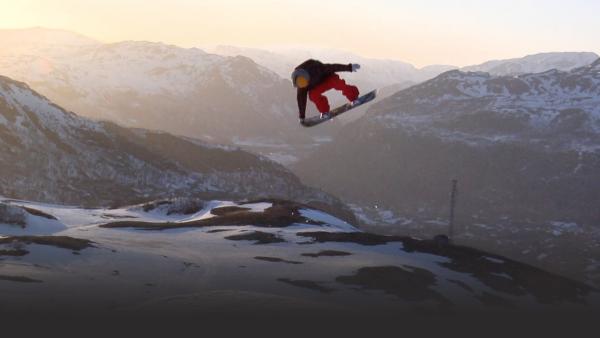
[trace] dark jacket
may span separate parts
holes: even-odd
[[[329,76],[335,73],[344,71],[351,72],[352,68],[351,64],[325,64],[317,60],[309,59],[295,68],[296,69],[303,69],[310,74],[310,81],[308,87],[304,88],[298,88],[297,94],[297,98],[300,118],[304,118],[305,116],[306,107],[308,92],[319,84]]]

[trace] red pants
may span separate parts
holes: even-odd
[[[335,89],[342,92],[343,95],[350,101],[356,100],[359,96],[359,91],[357,87],[348,84],[336,74],[332,74],[315,87],[309,91],[309,97],[312,102],[314,102],[319,112],[326,113],[330,111],[329,103],[327,97],[322,94],[331,89]]]

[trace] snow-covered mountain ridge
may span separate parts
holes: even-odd
[[[453,71],[445,73],[434,79],[398,93],[385,102],[373,108],[383,126],[390,128],[401,125],[405,128],[412,128],[420,133],[430,130],[438,135],[445,134],[449,138],[481,145],[500,142],[527,142],[554,149],[570,149],[585,152],[598,152],[600,148],[599,138],[600,130],[600,58],[592,64],[566,72],[552,70],[542,73],[497,77],[485,73]]]
[[[461,68],[462,71],[469,72],[473,72],[480,71],[489,73],[496,76],[515,75],[530,73],[539,73],[554,69],[564,71],[569,71],[573,69],[585,66],[593,62],[600,57],[598,54],[591,52],[552,52],[548,53],[542,53],[524,56],[525,57],[500,60],[496,60],[485,62],[479,65],[474,65]]]

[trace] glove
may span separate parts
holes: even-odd
[[[360,69],[361,66],[358,64],[351,64],[352,72],[355,72]]]

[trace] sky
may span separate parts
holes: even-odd
[[[516,57],[542,52],[561,51],[592,51],[600,54],[600,39],[597,34],[600,30],[600,1],[572,0],[568,1],[546,0],[419,0],[412,1],[390,0],[188,0],[0,0],[0,29],[39,27],[71,30],[105,42],[132,40],[160,41],[185,47],[198,47],[222,44],[255,47],[286,45],[341,49],[369,57],[402,60],[420,67],[432,64],[448,64],[458,66],[477,64],[488,60]]]

